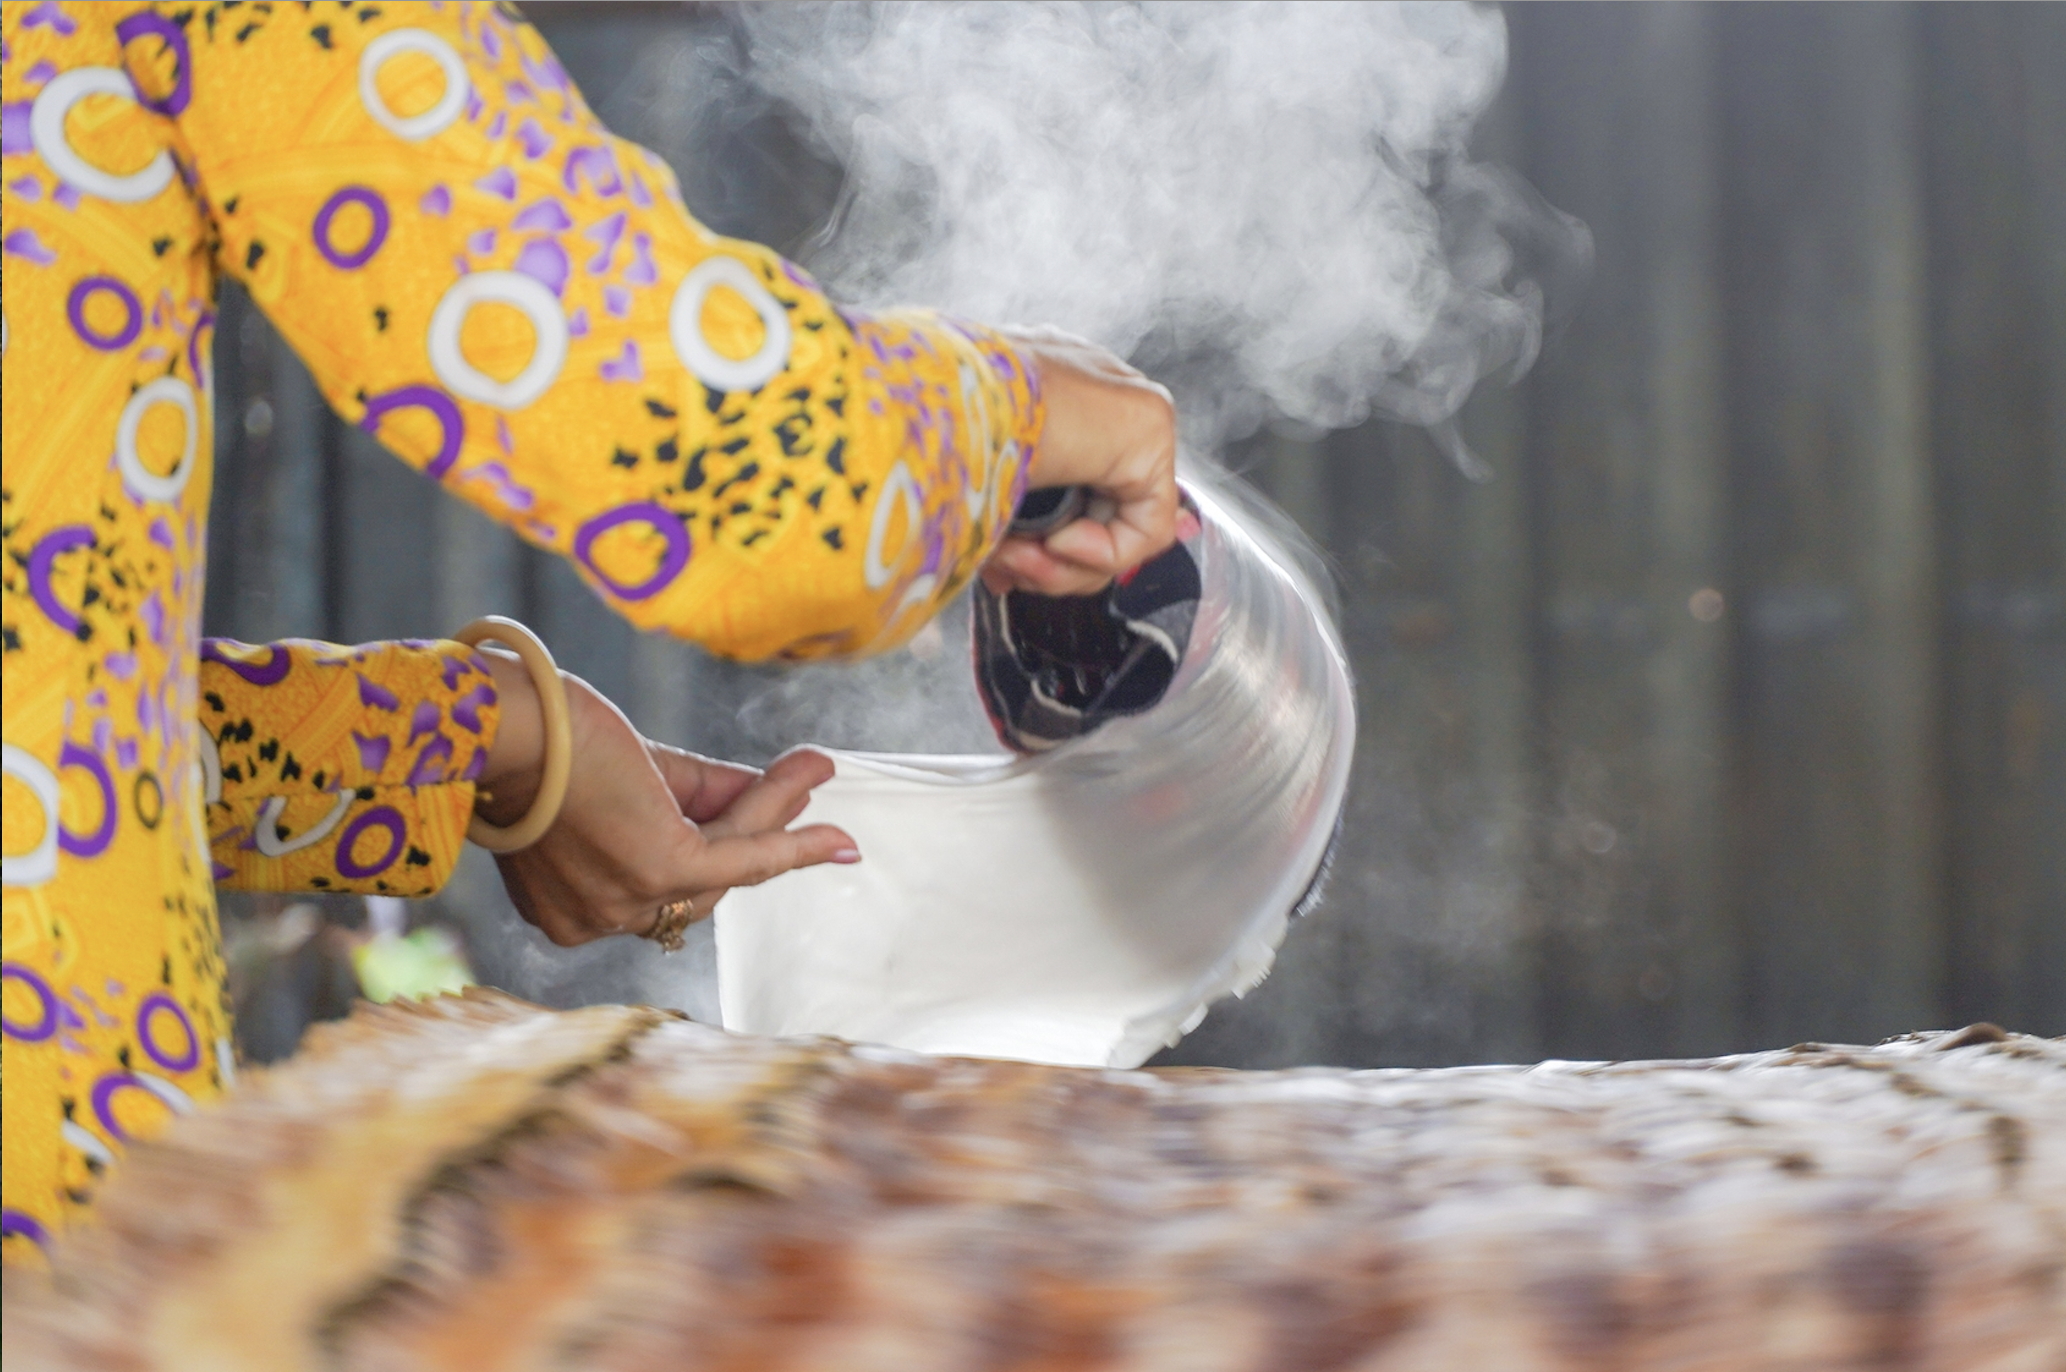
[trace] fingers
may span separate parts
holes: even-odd
[[[721,887],[709,890],[697,892],[686,898],[690,901],[693,913],[691,922],[701,921],[714,915],[717,906],[730,889]]]
[[[1120,505],[1110,524],[1091,518],[1079,519],[1040,540],[1014,536],[1001,543],[984,568],[985,581],[994,594],[1018,588],[1052,596],[1093,594],[1129,568],[1136,567],[1167,550],[1175,541],[1177,494],[1173,479],[1167,482],[1166,492]]]
[[[812,789],[830,779],[835,769],[830,757],[815,750],[799,747],[777,758],[767,770],[739,793],[724,812],[704,825],[706,836],[714,840],[722,837],[751,834],[768,829],[781,829],[803,811]]]
[[[709,893],[694,895],[657,903],[653,906],[650,919],[643,922],[643,927],[633,926],[625,930],[650,939],[663,923],[671,923],[676,930],[709,917],[716,903]]]
[[[860,858],[851,836],[832,825],[814,825],[795,830],[777,830],[727,836],[711,840],[698,862],[698,877],[723,888],[756,885],[789,871],[829,862],[850,863]]]
[[[1167,548],[1174,538],[1174,517],[1144,503],[1130,510],[1124,506],[1110,524],[1081,518],[1050,535],[1044,543],[1045,551],[1059,563],[1095,570],[1110,576],[1141,563]]]
[[[691,913],[689,923],[696,923],[713,916],[719,904],[731,888],[727,887],[716,887],[708,890],[702,890],[680,898],[689,901]],[[648,930],[660,920],[660,911],[673,902],[661,902],[655,909],[653,921],[647,925]]]
[[[1051,551],[1052,537],[1047,542],[1015,537],[1001,544],[984,569],[985,582],[995,594],[1016,589],[1052,596],[1093,594],[1109,583],[1117,570],[1061,559]]]
[[[759,770],[742,765],[708,758],[666,745],[648,741],[648,750],[684,816],[698,824],[717,818],[762,774]]]
[[[1110,506],[1110,514],[1075,521],[1040,540],[1006,539],[984,567],[985,582],[992,590],[1023,589],[1049,595],[1093,594],[1116,576],[1164,552],[1175,540],[1179,495],[1175,475],[1177,438],[1175,411],[1170,393],[1103,349],[1050,331],[1022,330],[1014,337],[1029,350],[1047,398],[1047,426],[1033,456],[1032,485],[1088,485]]]
[[[1165,465],[1137,488],[1112,492],[1118,508],[1109,522],[1079,519],[1048,536],[1044,546],[1056,559],[1114,574],[1139,565],[1167,550],[1175,541],[1179,496],[1172,469]]]
[[[1179,494],[1175,473],[1176,449],[1175,412],[1167,390],[1146,381],[1129,388],[1129,410],[1133,423],[1125,454],[1113,464],[1105,480],[1096,483],[1098,491],[1118,507],[1107,521],[1078,520],[1048,536],[1045,547],[1058,559],[1115,575],[1164,552],[1175,540]]]

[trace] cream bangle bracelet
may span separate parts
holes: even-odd
[[[533,845],[554,824],[564,799],[571,767],[571,726],[565,688],[549,650],[527,627],[503,616],[488,616],[473,621],[453,635],[454,640],[471,647],[493,640],[513,649],[531,676],[539,701],[543,721],[544,759],[538,792],[528,812],[518,822],[506,827],[493,825],[477,814],[472,817],[467,836],[471,841],[492,852],[505,855]]]

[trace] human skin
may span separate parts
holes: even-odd
[[[652,929],[664,904],[688,898],[697,919],[706,918],[729,887],[756,884],[800,867],[862,860],[853,838],[832,825],[789,827],[808,803],[810,790],[833,775],[832,759],[808,747],[791,750],[763,771],[686,752],[642,737],[617,707],[579,678],[563,672],[573,736],[573,767],[557,821],[535,845],[497,859],[506,887],[522,915],[561,946]],[[1007,537],[981,572],[992,591],[1024,590],[1051,595],[1088,595],[1172,544],[1177,502],[1174,411],[1167,391],[1102,348],[1054,330],[1017,330],[1011,339],[1038,374],[1048,416],[1028,480],[1031,487],[1085,485],[1107,498],[1109,519],[1082,518],[1040,539]],[[536,685],[516,657],[486,649],[502,706],[501,724],[484,771],[476,811],[492,823],[511,824],[528,810],[542,773],[544,732]]]
[[[1175,411],[1167,390],[1097,345],[1050,328],[1004,331],[1038,375],[1047,417],[1028,477],[1032,488],[1074,485],[1089,486],[1114,506],[1109,521],[1081,518],[1041,539],[1006,537],[986,563],[981,574],[992,591],[1025,590],[1047,595],[1082,595],[1098,591],[1120,573],[1164,551],[1173,543],[1177,508]]]

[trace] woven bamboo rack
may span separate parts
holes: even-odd
[[[408,1008],[369,1009],[321,1033],[305,1054],[134,1154],[50,1274],[8,1274],[6,1368],[897,1369],[1281,1369],[1285,1372],[1815,1372],[1820,1369],[2053,1372],[2066,1367],[2066,1042],[2006,1035],[1991,1026],[1901,1038],[1870,1048],[1817,1045],[1704,1061],[1347,1072],[1101,1071],[928,1058],[825,1041],[734,1037],[649,1008],[553,1012],[477,991]]]

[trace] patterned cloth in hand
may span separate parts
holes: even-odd
[[[974,592],[974,654],[978,689],[998,739],[1015,751],[1034,754],[1090,732],[1111,719],[1145,711],[1163,699],[1188,646],[1201,590],[1199,562],[1202,526],[1195,507],[1186,496],[1178,516],[1178,543],[1120,578],[1103,592],[1090,596],[1048,597],[1016,590],[1000,597],[978,582]]]

